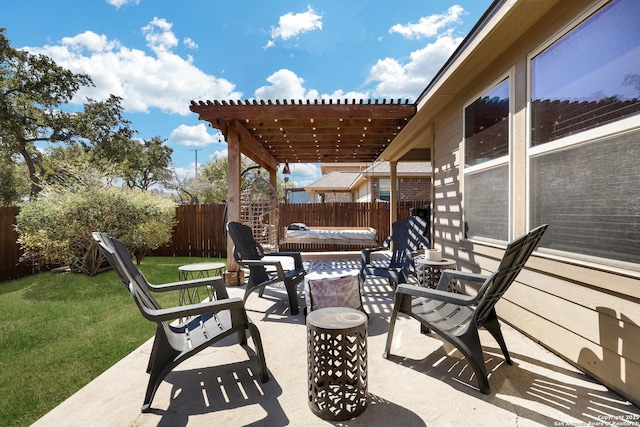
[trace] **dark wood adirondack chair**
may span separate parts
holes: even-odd
[[[444,271],[435,290],[411,285],[398,285],[383,357],[388,358],[390,354],[395,324],[399,313],[404,313],[419,321],[423,332],[433,331],[452,344],[462,353],[475,373],[480,391],[485,394],[491,393],[478,330],[481,326],[486,328],[498,343],[508,364],[512,364],[500,327],[495,309],[495,305],[514,281],[538,243],[548,226],[545,224],[510,242],[506,249],[498,269],[492,274],[488,276],[451,270]],[[457,279],[462,287],[464,283],[475,282],[480,285],[475,295],[449,292],[450,279]]]
[[[235,261],[240,265],[249,269],[249,277],[243,301],[246,301],[253,290],[258,289],[261,297],[266,286],[278,283],[283,283],[287,292],[291,314],[295,315],[299,314],[299,307],[297,289],[297,285],[302,282],[306,273],[303,265],[301,256],[299,252],[279,252],[265,253],[262,247],[254,238],[251,228],[238,222],[227,222],[227,230],[234,244],[233,253]],[[283,268],[281,261],[270,259],[264,259],[265,255],[276,257],[280,256],[294,258],[294,268],[289,270]]]
[[[361,275],[364,280],[368,276],[387,277],[391,285],[395,287],[399,283],[407,283],[413,264],[412,254],[421,249],[428,249],[430,245],[429,241],[425,236],[427,224],[425,220],[416,216],[412,216],[396,221],[392,225],[392,235],[387,238],[381,247],[361,250]],[[389,260],[380,261],[371,259],[371,255],[376,252],[391,250],[393,251]]]
[[[103,233],[95,232],[93,236],[100,248],[131,294],[142,315],[147,319],[158,324],[147,370],[150,376],[141,412],[148,412],[154,396],[160,384],[171,371],[182,362],[206,348],[228,336],[237,332],[240,344],[247,345],[247,331],[248,329],[255,346],[262,382],[266,382],[269,378],[259,331],[247,316],[242,300],[238,298],[229,298],[222,277],[216,277],[199,280],[192,280],[159,285],[150,284],[132,261],[130,253],[122,242]],[[176,291],[203,285],[211,286],[215,294],[215,300],[201,303],[163,309],[150,291],[159,292]],[[189,319],[182,322],[177,319]]]

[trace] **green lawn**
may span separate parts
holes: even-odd
[[[28,426],[154,335],[156,326],[142,317],[128,292],[116,274],[111,270],[92,277],[80,274],[48,272],[0,284],[0,397],[0,426]],[[140,267],[149,281],[155,284],[177,281],[179,265],[207,261],[223,261],[227,260],[196,258],[146,257]],[[157,296],[162,306],[177,305],[178,297],[174,292]]]

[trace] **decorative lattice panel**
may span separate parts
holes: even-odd
[[[255,240],[262,245],[266,252],[278,251],[278,243],[279,203],[276,189],[264,178],[259,176],[242,192],[241,199],[241,203],[240,222],[251,227]]]

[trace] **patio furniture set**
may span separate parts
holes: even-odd
[[[361,414],[367,408],[367,316],[362,303],[363,283],[367,276],[386,277],[395,290],[395,298],[383,357],[389,358],[397,315],[403,313],[417,320],[423,333],[434,332],[458,348],[474,371],[481,393],[489,394],[490,390],[478,330],[484,326],[498,342],[507,363],[512,364],[499,325],[495,305],[517,276],[548,226],[543,225],[510,242],[496,271],[487,276],[447,269],[456,265],[449,260],[435,260],[427,255],[415,258],[416,251],[430,249],[425,234],[426,223],[418,217],[410,217],[393,223],[393,232],[382,247],[362,251],[362,258],[358,269],[338,262],[329,269],[307,273],[299,252],[284,252],[267,254],[252,236],[251,228],[236,222],[229,222],[226,227],[234,244],[233,254],[237,263],[250,271],[243,299],[229,298],[222,277],[202,277],[215,266],[193,266],[183,268],[177,283],[154,285],[148,282],[134,264],[127,249],[121,242],[102,233],[94,233],[93,237],[131,294],[144,317],[158,325],[147,369],[150,376],[142,411],[147,412],[157,388],[169,372],[184,360],[227,336],[237,333],[240,345],[247,345],[247,330],[253,340],[263,383],[269,379],[259,331],[247,315],[244,304],[255,289],[261,297],[266,286],[284,284],[291,314],[299,313],[297,285],[304,282],[306,304],[308,387],[309,406],[312,412],[323,419],[334,421],[348,420]],[[152,292],[184,291],[205,285],[210,290],[209,299],[202,302],[184,300],[186,305],[168,309],[162,308],[152,296]],[[390,251],[391,256],[381,260],[371,255],[383,250]],[[408,284],[409,274],[418,276],[418,285]],[[293,268],[285,269],[279,257],[286,257]],[[186,270],[201,277],[186,281]],[[473,286],[474,293],[465,294],[466,286]],[[216,266],[216,273],[224,272],[223,267]]]

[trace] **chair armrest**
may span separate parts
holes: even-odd
[[[214,314],[224,310],[244,310],[244,305],[241,298],[229,298],[227,299],[193,304],[175,307],[156,309],[144,309],[143,314],[145,318],[154,322],[169,321],[185,317],[196,316],[202,314]]]
[[[274,266],[276,270],[278,278],[283,281],[285,280],[285,274],[282,265],[281,261],[275,260],[272,261],[268,260],[238,260],[237,263],[242,266],[249,268],[253,266]]]
[[[369,248],[361,250],[361,260],[363,265],[366,265],[370,263],[370,258],[372,253],[375,252],[381,251],[388,250],[388,247],[384,246],[381,246],[373,248]]]
[[[398,284],[396,291],[396,294],[400,294],[426,298],[454,304],[466,306],[474,304],[477,300],[477,296],[472,296],[433,289],[426,288],[418,286],[406,284]]]
[[[488,276],[483,275],[475,273],[467,272],[456,270],[447,269],[442,271],[439,281],[436,287],[437,290],[442,291],[446,291],[449,287],[449,283],[451,279],[454,279],[465,282],[476,282],[480,283],[485,282],[488,278]]]
[[[149,284],[149,289],[155,292],[164,292],[180,290],[196,287],[205,286],[215,286],[215,282],[222,279],[219,277],[214,276],[214,277],[205,278],[188,280],[176,282],[172,282],[163,284]]]
[[[300,252],[272,252],[274,253],[269,253],[266,255],[273,256],[283,256],[290,257],[294,259],[294,267],[297,271],[297,269],[301,269],[303,268],[303,264],[301,254]]]

